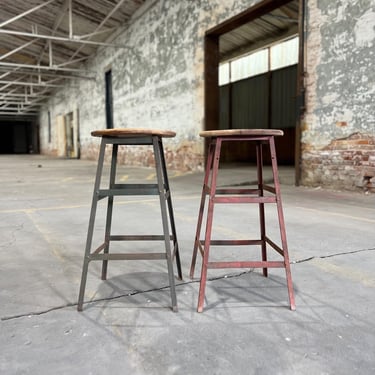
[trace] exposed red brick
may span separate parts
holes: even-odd
[[[375,176],[375,150],[371,143],[374,142],[374,136],[357,132],[344,139],[338,139],[332,140],[330,144],[321,149],[315,149],[312,147],[304,147],[304,151],[302,159],[302,183],[306,185],[310,185],[314,186],[321,185],[333,188],[354,190],[359,187],[366,189],[367,184],[366,180],[368,176]]]

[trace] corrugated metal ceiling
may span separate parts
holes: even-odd
[[[36,0],[1,0],[0,23],[0,116],[32,116],[38,113],[40,107],[45,99],[49,97],[53,90],[61,86],[64,80],[74,77],[90,79],[90,74],[82,68],[82,63],[95,53],[99,45],[109,45],[111,40],[120,27],[126,27],[126,23],[139,7],[144,4],[145,0],[50,0],[46,1]]]
[[[225,34],[220,36],[220,60],[223,61],[231,59],[241,54],[245,54],[276,42],[294,36],[298,34],[299,0],[294,0],[276,9]]]

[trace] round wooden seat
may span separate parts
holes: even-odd
[[[283,131],[276,129],[227,129],[225,130],[217,130],[203,131],[198,134],[202,137],[210,137],[208,138],[217,137],[242,137],[240,136],[246,137],[257,136],[255,137],[262,136],[283,136]]]
[[[155,129],[139,128],[115,128],[113,129],[104,129],[92,131],[90,135],[97,137],[112,137],[123,138],[143,136],[157,136],[161,137],[170,138],[175,137],[176,133],[172,131],[168,130]]]

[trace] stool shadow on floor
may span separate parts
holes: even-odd
[[[285,304],[286,288],[285,276],[280,272],[280,276],[274,273],[266,278],[259,272],[250,270],[242,273],[232,273],[211,278],[207,280],[207,292],[205,298],[207,312],[214,309],[224,309],[228,307],[236,308],[267,307],[283,308],[288,306]],[[163,272],[154,272],[140,271],[116,275],[105,281],[97,279],[97,289],[93,290],[91,299],[85,301],[85,309],[96,308],[105,308],[111,303],[111,308],[132,309],[137,308],[156,309],[170,311],[170,295],[168,274]],[[176,276],[176,284],[177,294],[185,308],[195,310],[191,299],[192,295],[198,294],[199,280],[189,281],[179,281]],[[194,286],[187,294],[182,291],[186,284]],[[295,284],[295,291],[298,296],[298,286]]]
[[[225,308],[229,306],[234,307],[275,307],[280,308],[289,307],[285,301],[287,296],[285,276],[280,272],[280,276],[274,273],[265,278],[259,271],[249,271],[238,274],[230,274],[226,276],[209,280],[207,284],[207,292],[205,296],[206,310],[221,308]],[[295,292],[298,293],[298,289],[295,285]]]
[[[91,299],[85,301],[85,308],[96,307],[105,307],[106,304],[115,301],[123,305],[124,309],[129,308],[162,308],[170,311],[170,301],[169,278],[167,272],[146,272],[140,271],[138,272],[126,273],[109,278],[105,281],[98,279],[98,286]],[[176,286],[178,286],[178,279],[176,276]]]

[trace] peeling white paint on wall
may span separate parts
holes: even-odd
[[[327,144],[337,135],[336,122],[346,122],[352,126],[339,129],[343,136],[349,136],[353,128],[363,132],[369,131],[372,127],[369,120],[373,117],[375,110],[371,93],[375,84],[375,74],[372,68],[374,56],[375,30],[375,18],[374,5],[372,1],[344,1],[337,3],[316,0],[308,2],[309,10],[309,18],[307,28],[307,76],[306,81],[307,95],[306,130],[303,134],[303,140],[317,148],[322,147]]]
[[[374,45],[375,35],[375,13],[372,9],[362,15],[357,21],[354,28],[355,40],[357,47],[370,47]]]
[[[205,32],[210,28],[252,6],[261,0],[209,0],[195,1],[153,0],[145,3],[133,17],[128,28],[117,36],[115,43],[129,45],[129,49],[100,48],[96,56],[87,63],[86,68],[97,73],[95,81],[76,81],[58,92],[59,100],[55,97],[48,103],[52,118],[58,114],[64,114],[78,108],[80,115],[80,137],[82,149],[82,157],[85,157],[85,149],[97,147],[98,141],[90,136],[91,130],[105,128],[105,89],[104,74],[109,67],[112,71],[114,120],[114,127],[137,127],[170,129],[177,132],[176,138],[168,140],[168,145],[176,150],[190,143],[190,147],[203,158],[203,140],[198,136],[204,125],[204,56],[203,52]],[[52,152],[45,132],[41,130],[41,150],[48,153]],[[41,129],[47,127],[45,112],[41,117]]]
[[[318,0],[310,0],[308,3],[308,20],[306,28],[306,52],[305,57],[306,61],[306,65],[305,69],[306,73],[305,77],[306,97],[306,110],[304,118],[304,123],[301,141],[307,144],[317,143],[319,145],[324,145],[328,141],[321,137],[321,133],[314,130],[321,124],[319,118],[315,111],[318,99],[317,96],[317,72],[316,67],[319,66],[321,59],[321,41],[322,37],[320,31],[321,22],[326,18],[324,16],[318,7]]]
[[[302,183],[309,185],[322,185],[348,189],[363,188],[370,175],[375,180],[375,107],[375,70],[373,69],[375,53],[375,4],[373,0],[360,0],[333,2],[326,0],[308,0],[308,7],[306,54],[306,112],[302,129]]]
[[[203,0],[197,1],[149,0],[138,11],[127,29],[118,36],[116,42],[128,45],[131,49],[100,48],[98,54],[85,65],[88,70],[96,72],[96,81],[76,81],[68,83],[64,89],[59,90],[43,111],[40,120],[40,139],[42,152],[52,153],[57,147],[56,117],[80,109],[80,141],[87,155],[96,155],[98,139],[90,136],[91,130],[105,127],[105,91],[104,72],[111,67],[113,78],[113,101],[115,126],[133,126],[176,130],[177,136],[167,144],[176,153],[196,154],[203,159],[203,143],[198,134],[204,125],[204,36],[206,31],[259,2],[261,0]],[[331,171],[323,168],[317,172],[313,170],[318,162],[331,163],[330,157],[341,168],[339,154],[335,149],[337,139],[351,138],[347,142],[354,144],[362,134],[367,150],[371,150],[371,135],[375,135],[375,68],[375,8],[374,0],[343,0],[336,2],[328,0],[308,0],[307,5],[305,62],[306,111],[302,126],[302,162],[310,157],[314,159],[304,172],[308,179],[318,180],[322,174],[328,184]],[[48,110],[51,114],[52,141],[48,144]],[[345,165],[348,177],[351,173],[357,178],[351,166]],[[187,168],[195,168],[196,158]],[[345,175],[340,175],[340,179],[346,179]],[[370,156],[363,152],[364,158]]]
[[[339,94],[337,93],[328,93],[321,99],[323,104],[326,105],[337,103],[337,102],[339,98]]]

